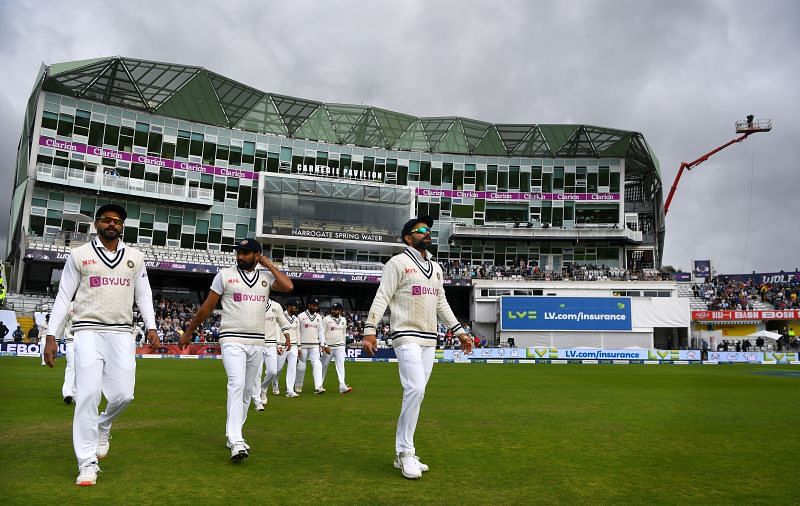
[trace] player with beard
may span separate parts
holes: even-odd
[[[237,462],[249,457],[250,448],[243,436],[242,431],[251,399],[251,389],[262,361],[265,342],[265,327],[264,316],[271,290],[290,292],[293,288],[293,282],[275,266],[262,252],[261,244],[254,238],[240,240],[236,247],[237,266],[219,270],[213,281],[208,296],[181,336],[180,347],[185,348],[190,342],[194,331],[214,309],[221,299],[222,305],[222,318],[219,338],[223,363],[227,376],[227,416],[226,429],[227,445],[231,451],[231,460]],[[255,269],[258,264],[267,269]]]
[[[107,203],[96,210],[94,226],[98,234],[93,240],[72,250],[66,261],[51,314],[46,338],[45,361],[49,367],[53,367],[57,351],[55,334],[61,327],[72,303],[71,331],[74,335],[75,390],[75,408],[73,422],[73,443],[79,467],[79,474],[75,484],[81,486],[95,485],[99,471],[98,460],[108,455],[111,425],[133,399],[136,368],[133,312],[134,301],[145,323],[151,347],[158,348],[160,341],[157,335],[152,295],[142,253],[120,241],[127,213],[122,206]],[[97,414],[102,394],[107,402],[104,412]]]
[[[331,313],[323,319],[322,325],[325,339],[324,340],[327,346],[323,348],[322,363],[322,376],[324,381],[329,364],[333,359],[339,382],[339,392],[342,394],[350,393],[352,389],[345,381],[345,372],[344,368],[345,362],[347,320],[341,315],[342,307],[340,303],[334,303],[331,307]]]
[[[445,296],[442,269],[428,250],[431,243],[430,233],[433,222],[432,216],[421,216],[408,221],[403,227],[401,235],[406,247],[403,252],[391,258],[384,266],[379,287],[365,323],[363,343],[364,351],[372,357],[377,349],[375,333],[387,307],[390,309],[390,323],[392,343],[398,362],[398,367],[403,393],[402,405],[397,427],[394,467],[400,469],[403,476],[409,479],[417,479],[429,468],[415,455],[414,436],[420,409],[434,361],[437,338],[437,318],[442,320],[461,342],[461,348],[466,354],[472,350],[472,340],[453,313]]]
[[[297,368],[297,376],[294,387],[295,393],[301,393],[306,369],[307,362],[311,362],[315,394],[321,394],[326,391],[323,386],[322,369],[320,359],[320,348],[326,346],[324,335],[322,331],[322,317],[319,313],[319,299],[311,298],[307,304],[307,309],[298,316],[299,323],[300,345]]]

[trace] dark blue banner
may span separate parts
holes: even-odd
[[[631,299],[627,297],[594,298],[588,297],[543,297],[503,296],[501,300],[501,329],[506,331],[511,330],[562,330],[585,331],[620,330],[628,331],[632,329],[631,316]]]

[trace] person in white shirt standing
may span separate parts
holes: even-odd
[[[265,327],[264,316],[271,290],[287,292],[293,290],[293,284],[262,252],[262,245],[256,239],[248,238],[240,241],[236,247],[237,266],[219,270],[213,281],[206,299],[184,331],[179,343],[182,349],[189,345],[194,331],[210,314],[221,299],[222,306],[222,319],[219,333],[223,365],[227,375],[227,416],[226,429],[227,445],[231,452],[231,461],[238,462],[249,456],[250,448],[243,436],[242,432],[251,400],[252,390],[263,356],[265,341]],[[263,266],[268,270],[256,269],[257,265]]]
[[[376,329],[384,315],[386,308],[390,308],[390,321],[392,344],[398,360],[398,367],[403,393],[402,405],[396,432],[394,467],[400,469],[403,476],[409,479],[417,479],[429,468],[418,459],[414,443],[414,435],[425,390],[433,367],[437,337],[437,318],[442,320],[461,342],[461,348],[466,354],[472,351],[472,339],[455,317],[445,296],[442,269],[428,250],[431,243],[430,233],[433,222],[432,216],[421,216],[408,221],[402,229],[401,238],[407,246],[405,250],[388,261],[382,271],[381,281],[364,326],[363,349],[369,356],[373,356],[377,348]]]
[[[283,309],[279,303],[270,298],[265,313],[265,345],[263,353],[263,367],[265,374],[262,382],[261,373],[262,369],[260,366],[253,388],[253,400],[257,411],[263,411],[268,401],[267,394],[267,389],[278,376],[278,345],[280,341],[283,349],[290,351],[292,346],[289,336],[282,333],[280,328],[288,324],[284,315]]]
[[[76,386],[75,407],[73,422],[73,442],[80,472],[75,483],[81,486],[95,485],[99,469],[98,460],[106,456],[109,450],[110,430],[113,422],[124,410],[133,399],[135,376],[135,343],[131,333],[134,325],[133,306],[135,302],[147,326],[150,345],[155,348],[159,346],[151,291],[142,253],[124,244],[120,239],[127,214],[123,207],[113,204],[100,206],[95,215],[96,239],[71,250],[60,279],[59,290],[51,313],[44,360],[52,368],[58,351],[54,334],[67,316],[71,300],[73,305],[72,330],[74,337],[75,382]],[[97,415],[102,393],[107,399],[106,411]]]
[[[340,303],[334,303],[331,307],[331,313],[323,319],[322,326],[324,334],[324,341],[327,346],[323,350],[323,354],[321,359],[323,383],[326,376],[328,366],[333,359],[335,367],[339,382],[339,393],[344,394],[351,392],[352,388],[346,384],[344,366],[345,362],[346,342],[347,320],[341,315],[342,307]]]
[[[74,404],[74,398],[76,394],[75,377],[74,352],[74,338],[71,332],[72,306],[70,305],[69,313],[64,319],[54,335],[57,342],[63,340],[65,347],[66,369],[65,367],[64,381],[62,387],[62,397],[65,404],[70,405]]]
[[[300,397],[293,389],[296,377],[299,348],[299,321],[297,315],[302,305],[300,299],[293,299],[286,303],[286,309],[284,312],[284,319],[280,330],[289,341],[289,345],[285,348],[279,345],[277,350],[278,356],[277,373],[273,381],[273,395],[280,395],[278,377],[279,373],[286,367],[286,397],[291,398]]]
[[[298,316],[299,324],[300,342],[299,359],[297,367],[297,376],[294,387],[295,393],[301,393],[306,369],[307,362],[311,362],[315,394],[324,394],[325,390],[322,383],[322,371],[320,359],[320,348],[326,347],[322,325],[322,316],[318,313],[319,307],[319,299],[311,298],[307,305],[307,309]]]

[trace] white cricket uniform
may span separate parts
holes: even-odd
[[[342,316],[335,318],[330,314],[323,319],[322,326],[326,345],[330,347],[331,353],[323,353],[321,358],[323,382],[326,376],[327,368],[333,359],[339,382],[339,388],[340,392],[347,388],[344,368],[346,349],[346,337],[347,323],[346,319]]]
[[[264,339],[264,313],[275,278],[269,271],[258,269],[248,272],[235,267],[219,270],[212,283],[211,290],[220,295],[222,304],[222,320],[219,334],[223,364],[228,378],[227,385],[227,411],[226,434],[229,444],[233,445],[244,441],[242,431],[251,399],[252,387],[263,359]]]
[[[318,313],[312,314],[307,310],[298,315],[299,324],[300,342],[300,350],[299,359],[297,367],[297,377],[295,383],[295,390],[302,389],[307,362],[311,362],[314,385],[315,390],[322,388],[323,384],[322,372],[320,358],[320,346],[325,346],[324,336],[322,332],[322,316]]]
[[[260,402],[260,395],[262,390],[266,391],[269,386],[277,376],[278,370],[278,345],[285,343],[285,339],[280,329],[283,325],[285,321],[283,314],[283,309],[279,303],[270,299],[266,308],[264,318],[265,322],[264,341],[265,345],[263,353],[263,368],[265,375],[263,382],[261,377],[262,367],[259,367],[259,372],[254,383],[252,397]]]
[[[427,383],[430,377],[435,357],[435,348],[437,340],[437,317],[442,320],[457,337],[466,332],[455,317],[447,301],[444,290],[442,270],[438,263],[431,260],[432,255],[427,251],[424,259],[414,248],[407,247],[403,252],[392,257],[382,269],[381,281],[365,324],[365,334],[374,333],[387,307],[391,310],[390,321],[392,342],[398,361],[398,369],[403,390],[403,400],[396,433],[396,452],[415,453],[414,434]]]
[[[133,328],[133,306],[135,301],[148,329],[156,329],[151,291],[142,253],[118,240],[116,252],[105,248],[98,237],[94,240],[72,250],[66,261],[49,323],[50,327],[58,330],[68,313],[71,300],[73,305],[72,329],[74,341],[75,386],[76,390],[73,424],[73,443],[79,466],[97,461],[98,431],[109,432],[114,419],[119,416],[133,399],[135,379],[135,343],[131,332]],[[101,393],[107,400],[106,410],[98,415]]]
[[[57,343],[63,339],[65,346],[66,368],[65,367],[64,381],[62,387],[62,398],[75,397],[76,393],[75,380],[74,349],[74,338],[71,332],[72,309],[70,306],[70,312],[64,320],[54,335],[55,339]]]
[[[286,367],[286,384],[287,390],[295,385],[298,357],[300,340],[299,335],[299,319],[297,315],[292,316],[285,312],[283,313],[284,319],[280,330],[284,334],[288,334],[290,339],[291,349],[278,355],[278,359],[277,372],[280,373],[284,366]],[[274,389],[278,389],[278,374],[277,374],[273,381],[273,385]]]

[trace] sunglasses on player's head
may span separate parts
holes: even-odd
[[[103,216],[97,219],[102,223],[107,224],[121,225],[123,224],[123,220],[119,218],[108,216]]]

